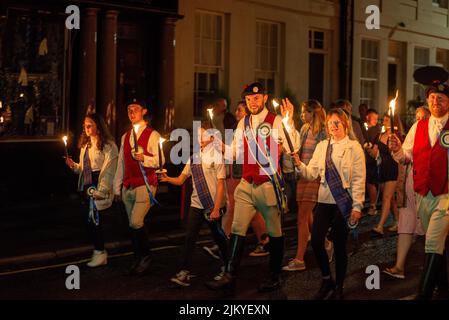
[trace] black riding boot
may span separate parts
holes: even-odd
[[[331,277],[327,278],[329,279],[323,279],[319,290],[315,295],[312,300],[326,300],[330,298],[334,295],[335,288],[335,284]]]
[[[267,292],[275,290],[279,288],[281,284],[280,275],[282,270],[282,266],[284,251],[284,237],[270,237],[268,245],[270,254],[269,263],[269,277],[262,283],[258,289],[259,292]]]
[[[436,299],[439,300],[448,300],[449,298],[449,288],[448,281],[447,264],[447,260],[446,249],[443,253],[443,255],[441,264],[441,268],[438,275],[437,284],[437,295]]]
[[[235,280],[241,261],[243,254],[245,241],[246,237],[234,234],[231,234],[227,264],[225,266],[225,274],[218,280],[209,281],[205,284],[209,289],[214,290],[229,289],[233,289],[235,285]]]
[[[136,264],[133,266],[132,273],[137,275],[141,275],[145,273],[149,270],[150,264],[150,252],[148,236],[147,232],[145,227],[137,229],[133,229],[132,234],[133,244],[135,251],[136,260]]]
[[[432,300],[433,293],[439,274],[441,267],[443,256],[439,254],[433,253],[426,253],[425,258],[425,264],[423,272],[421,277],[419,290],[418,294],[415,298],[415,300]]]

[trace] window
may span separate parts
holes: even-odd
[[[365,103],[371,108],[377,109],[378,84],[379,68],[379,42],[374,40],[368,40],[364,39],[362,42],[361,69],[360,97],[360,104]]]
[[[415,70],[421,67],[426,66],[429,64],[429,49],[427,48],[423,48],[415,47],[414,52],[414,70]],[[414,82],[413,87],[413,98],[419,101],[423,101],[425,98],[425,90],[424,86],[416,82]]]
[[[308,99],[315,99],[323,103],[324,103],[324,94],[326,90],[327,86],[326,72],[327,60],[327,42],[328,44],[327,36],[328,38],[326,31],[313,30],[309,30],[309,88]]]
[[[309,30],[309,49],[311,49],[322,50],[327,51],[327,42],[325,38],[325,32],[321,31],[313,30]]]
[[[256,61],[255,80],[261,82],[270,93],[275,93],[278,85],[279,64],[280,34],[280,26],[276,23],[261,21],[256,21],[256,28],[257,33],[256,42]]]
[[[448,9],[448,0],[432,0],[433,5],[437,7],[444,8]]]
[[[48,14],[9,9],[6,23],[1,26],[0,35],[1,48],[0,89],[0,140],[55,138],[63,132],[64,118],[64,112],[62,94],[63,89],[64,51],[64,21],[61,17]]]
[[[446,69],[447,70],[449,70],[449,50],[441,49],[437,49],[436,58],[436,64]]]
[[[201,116],[203,104],[208,95],[216,94],[223,85],[223,54],[224,50],[223,46],[224,42],[224,16],[220,14],[201,12],[196,12],[195,17],[195,68],[194,81],[194,116]]]

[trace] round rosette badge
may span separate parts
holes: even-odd
[[[441,146],[444,148],[449,149],[449,130],[444,130],[440,135],[439,141]]]
[[[94,187],[92,186],[88,188],[86,192],[89,197],[93,197],[94,193],[97,189]]]
[[[267,139],[271,134],[272,128],[271,124],[265,122],[260,125],[258,129],[258,136],[263,139]]]

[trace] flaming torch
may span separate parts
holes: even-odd
[[[68,140],[67,136],[63,136],[62,140],[63,140],[65,148],[65,158],[68,158],[68,154],[67,143],[67,138]]]
[[[294,150],[293,146],[288,130],[289,132],[289,128],[290,130],[288,123],[289,115],[289,111],[287,111],[286,115],[282,120],[284,134],[287,140],[288,145],[290,149],[290,153],[291,151],[293,154]]]
[[[279,104],[276,99],[273,99],[272,102],[273,108],[274,106],[275,111],[277,111],[277,109],[279,106]]]
[[[133,129],[135,129],[131,132],[133,132],[134,146],[135,153],[138,153],[138,148],[137,137],[137,133],[140,127],[140,125],[139,124],[135,124],[134,126],[133,124]]]
[[[209,117],[212,128],[215,128],[213,122],[213,108],[211,108],[207,109],[207,110]]]
[[[158,154],[159,164],[159,171],[158,169],[157,173],[163,173],[167,171],[164,168],[163,170],[162,159],[162,155],[163,149],[162,147],[163,143],[167,140],[164,138],[160,137],[159,142]]]
[[[391,134],[394,135],[394,118],[396,103],[398,96],[398,89],[396,92],[396,95],[394,99],[390,101],[389,106],[390,122],[391,130]]]

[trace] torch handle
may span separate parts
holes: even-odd
[[[159,145],[158,149],[159,153],[158,151],[159,163],[159,169],[162,170],[162,153],[161,146]]]
[[[293,145],[289,134],[284,124],[282,124],[285,137],[286,137],[288,145],[290,149],[290,152],[293,153],[294,151]]]
[[[138,153],[138,149],[137,136],[134,130],[132,130],[133,134],[134,143],[134,147],[135,153]]]

